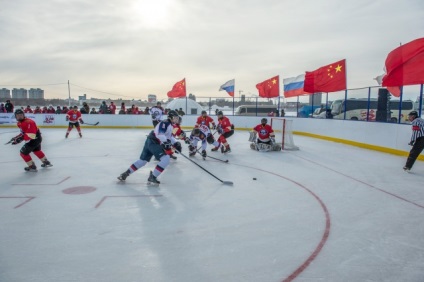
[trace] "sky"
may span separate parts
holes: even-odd
[[[290,1],[282,0],[218,0],[214,1],[184,0],[75,0],[71,1],[57,0],[32,1],[28,0],[0,0],[0,66],[0,88],[41,88],[45,90],[45,98],[68,98],[68,79],[73,99],[85,93],[89,97],[146,99],[148,94],[155,94],[160,98],[166,98],[166,94],[178,80],[186,78],[187,92],[200,97],[228,97],[225,91],[218,91],[219,87],[230,79],[235,79],[236,96],[242,94],[249,96],[257,95],[256,84],[279,74],[282,87],[283,78],[296,76],[342,59],[346,59],[348,89],[378,85],[373,78],[383,73],[384,63],[388,53],[401,44],[423,37],[424,23],[424,2],[420,0],[406,0],[402,1],[380,0],[375,1],[357,0],[338,1],[334,0],[311,1],[305,0]]]

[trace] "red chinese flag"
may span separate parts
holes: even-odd
[[[345,60],[341,60],[332,64],[324,66],[314,71],[310,72],[306,72],[305,76],[304,87],[304,91],[311,93],[322,92],[333,92],[347,89],[346,88],[346,75]]]
[[[174,85],[171,91],[168,92],[167,95],[170,98],[181,98],[186,97],[186,88],[185,77],[184,79],[174,84]]]
[[[279,76],[276,76],[257,84],[256,87],[258,89],[260,98],[261,97],[267,98],[278,97],[279,95]]]
[[[383,78],[382,85],[385,86],[398,86],[409,85],[424,84],[424,38],[419,38],[397,48],[390,52],[387,57],[385,62],[386,74]]]

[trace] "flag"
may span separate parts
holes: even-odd
[[[332,64],[324,66],[314,71],[310,72],[306,72],[304,84],[304,90],[311,93],[322,92],[333,92],[347,89],[346,88],[346,75],[345,60],[341,60]]]
[[[389,92],[394,96],[396,97],[400,97],[401,93],[401,91],[400,87],[396,86],[392,87],[388,86],[390,87],[386,87]],[[373,79],[376,80],[379,85],[382,85],[382,80],[385,75],[385,74],[378,76]]]
[[[220,91],[225,90],[230,96],[234,97],[235,80],[236,79],[233,79],[228,81],[222,85],[221,86],[219,90]]]
[[[398,86],[409,85],[424,84],[424,38],[419,38],[397,48],[390,52],[387,57],[385,62],[386,74],[383,78],[382,86]]]
[[[256,87],[257,88],[259,92],[259,96],[262,97],[266,98],[279,97],[279,76],[276,76],[257,84]]]
[[[300,75],[296,76],[298,77],[294,77],[283,79],[284,89],[284,97],[287,98],[292,97],[299,96],[303,94],[311,94],[309,93],[304,91],[304,83],[305,75]]]
[[[172,90],[167,93],[167,96],[171,98],[179,98],[186,97],[186,88],[185,77],[184,79],[174,84]]]

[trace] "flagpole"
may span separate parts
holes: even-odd
[[[419,108],[419,116],[421,117],[422,106],[423,92],[424,88],[423,90],[423,85],[422,83],[420,89],[420,93]]]

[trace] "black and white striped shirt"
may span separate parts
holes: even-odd
[[[415,142],[417,138],[424,137],[424,120],[420,118],[415,118],[412,122],[412,134],[411,141],[414,142]]]

